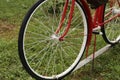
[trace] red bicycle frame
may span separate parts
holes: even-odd
[[[109,22],[115,18],[119,16],[120,16],[120,14],[117,14],[109,19],[103,22],[104,16],[104,11],[105,5],[103,5],[96,9],[94,17],[92,19],[91,12],[89,6],[86,2],[85,0],[80,0],[80,2],[82,5],[85,11],[87,17],[88,23],[88,28],[89,26],[88,31],[88,39],[87,46],[90,45],[92,34],[93,30],[96,28],[101,27],[105,24]],[[70,16],[69,17],[67,26],[64,32],[59,39],[60,41],[63,40],[64,40],[64,38],[68,32],[72,21],[72,17],[74,12],[75,1],[77,0],[72,0],[72,2],[70,10]],[[66,14],[66,13],[68,6],[69,0],[66,0],[64,7],[63,14],[62,12],[62,17],[58,27],[55,33],[56,34],[58,34],[60,30],[62,27],[62,25],[64,21]],[[112,10],[110,13],[106,14],[106,17],[110,15],[112,12]],[[119,1],[118,4],[120,5]]]
[[[81,0],[81,2],[84,7],[86,14],[86,15],[88,19],[89,32],[88,30],[89,33],[87,34],[89,34],[88,39],[88,43],[86,44],[90,44],[92,33],[93,25],[92,18],[88,4],[83,0]],[[59,39],[60,41],[64,39],[64,38],[68,32],[71,24],[72,18],[73,15],[75,2],[77,0],[72,0],[72,4],[70,10],[70,14],[67,27],[66,28],[64,32]],[[62,12],[62,17],[58,27],[55,33],[56,34],[60,33],[59,32],[62,27],[62,25],[64,21],[67,9],[68,8],[68,4],[69,0],[66,0],[64,7],[63,14]]]

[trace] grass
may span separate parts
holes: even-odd
[[[0,14],[0,80],[34,80],[23,68],[18,55],[17,45],[18,33],[21,23],[25,14],[33,3],[37,1],[35,0],[0,0],[0,9],[1,7]],[[108,51],[107,52],[96,59],[95,60],[95,67],[93,72],[91,69],[91,64],[93,63],[90,63],[83,67],[81,69],[74,73],[66,77],[65,80],[120,80],[120,51],[120,45],[117,45],[113,47]],[[102,43],[103,44],[102,47],[105,44],[103,40],[99,40],[102,38],[100,36],[97,41],[98,46],[99,49]],[[91,50],[92,52],[92,47]]]

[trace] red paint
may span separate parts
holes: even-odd
[[[94,16],[94,17],[91,16],[91,12],[89,6],[86,2],[86,0],[80,0],[80,2],[82,5],[85,11],[87,17],[88,23],[88,37],[87,46],[89,46],[91,42],[93,28],[95,28],[99,26],[101,26],[101,27],[105,24],[109,22],[119,16],[120,16],[120,15],[116,15],[107,20],[103,22],[104,9],[105,5],[103,5],[96,9]],[[75,0],[72,0],[72,3],[70,9],[70,13],[68,21],[68,23],[65,30],[62,35],[61,35],[59,40],[62,41],[63,41],[65,36],[66,36],[68,32],[72,21],[72,17],[74,12]],[[69,0],[66,0],[64,7],[64,8],[60,22],[58,27],[55,33],[58,34],[60,30],[61,29],[64,22],[64,20],[66,16],[66,14],[68,7]],[[108,13],[107,13],[105,17],[109,16],[112,12],[112,10]]]
[[[70,10],[70,14],[67,26],[64,32],[60,38],[61,39],[63,39],[65,37],[68,32],[69,31],[72,20],[74,9],[75,4],[75,0],[72,0],[72,4]]]
[[[69,0],[66,0],[63,11],[61,20],[57,29],[55,33],[58,34],[60,30],[62,27],[62,25],[64,21],[66,14],[66,13],[68,6]]]

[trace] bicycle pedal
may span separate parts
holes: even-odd
[[[99,35],[99,32],[98,31],[94,31],[91,33]]]
[[[98,31],[94,31],[91,33],[98,35],[103,35],[103,33]]]

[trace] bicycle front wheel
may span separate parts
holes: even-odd
[[[117,17],[110,21],[111,22],[106,23],[102,29],[103,35],[104,40],[108,43],[111,44],[115,44],[119,42],[120,40],[120,0],[109,0],[109,1],[106,5],[104,11],[104,21],[109,20],[109,19],[114,17],[117,16]]]
[[[61,79],[73,71],[79,62],[82,56],[86,46],[88,34],[88,28],[86,16],[84,11],[80,3],[78,2],[75,3],[74,13],[73,16],[70,29],[66,36],[64,37],[63,41],[60,41],[59,38],[63,33],[67,24],[67,23],[69,16],[70,10],[71,0],[69,2],[68,6],[68,10],[66,11],[66,15],[63,26],[57,35],[55,32],[57,30],[59,23],[61,19],[61,15],[63,11],[63,7],[65,3],[65,0],[39,0],[29,11],[26,16],[22,24],[21,29],[19,35],[19,43],[18,45],[20,58],[23,65],[28,73],[33,77],[40,80],[52,80]]]

